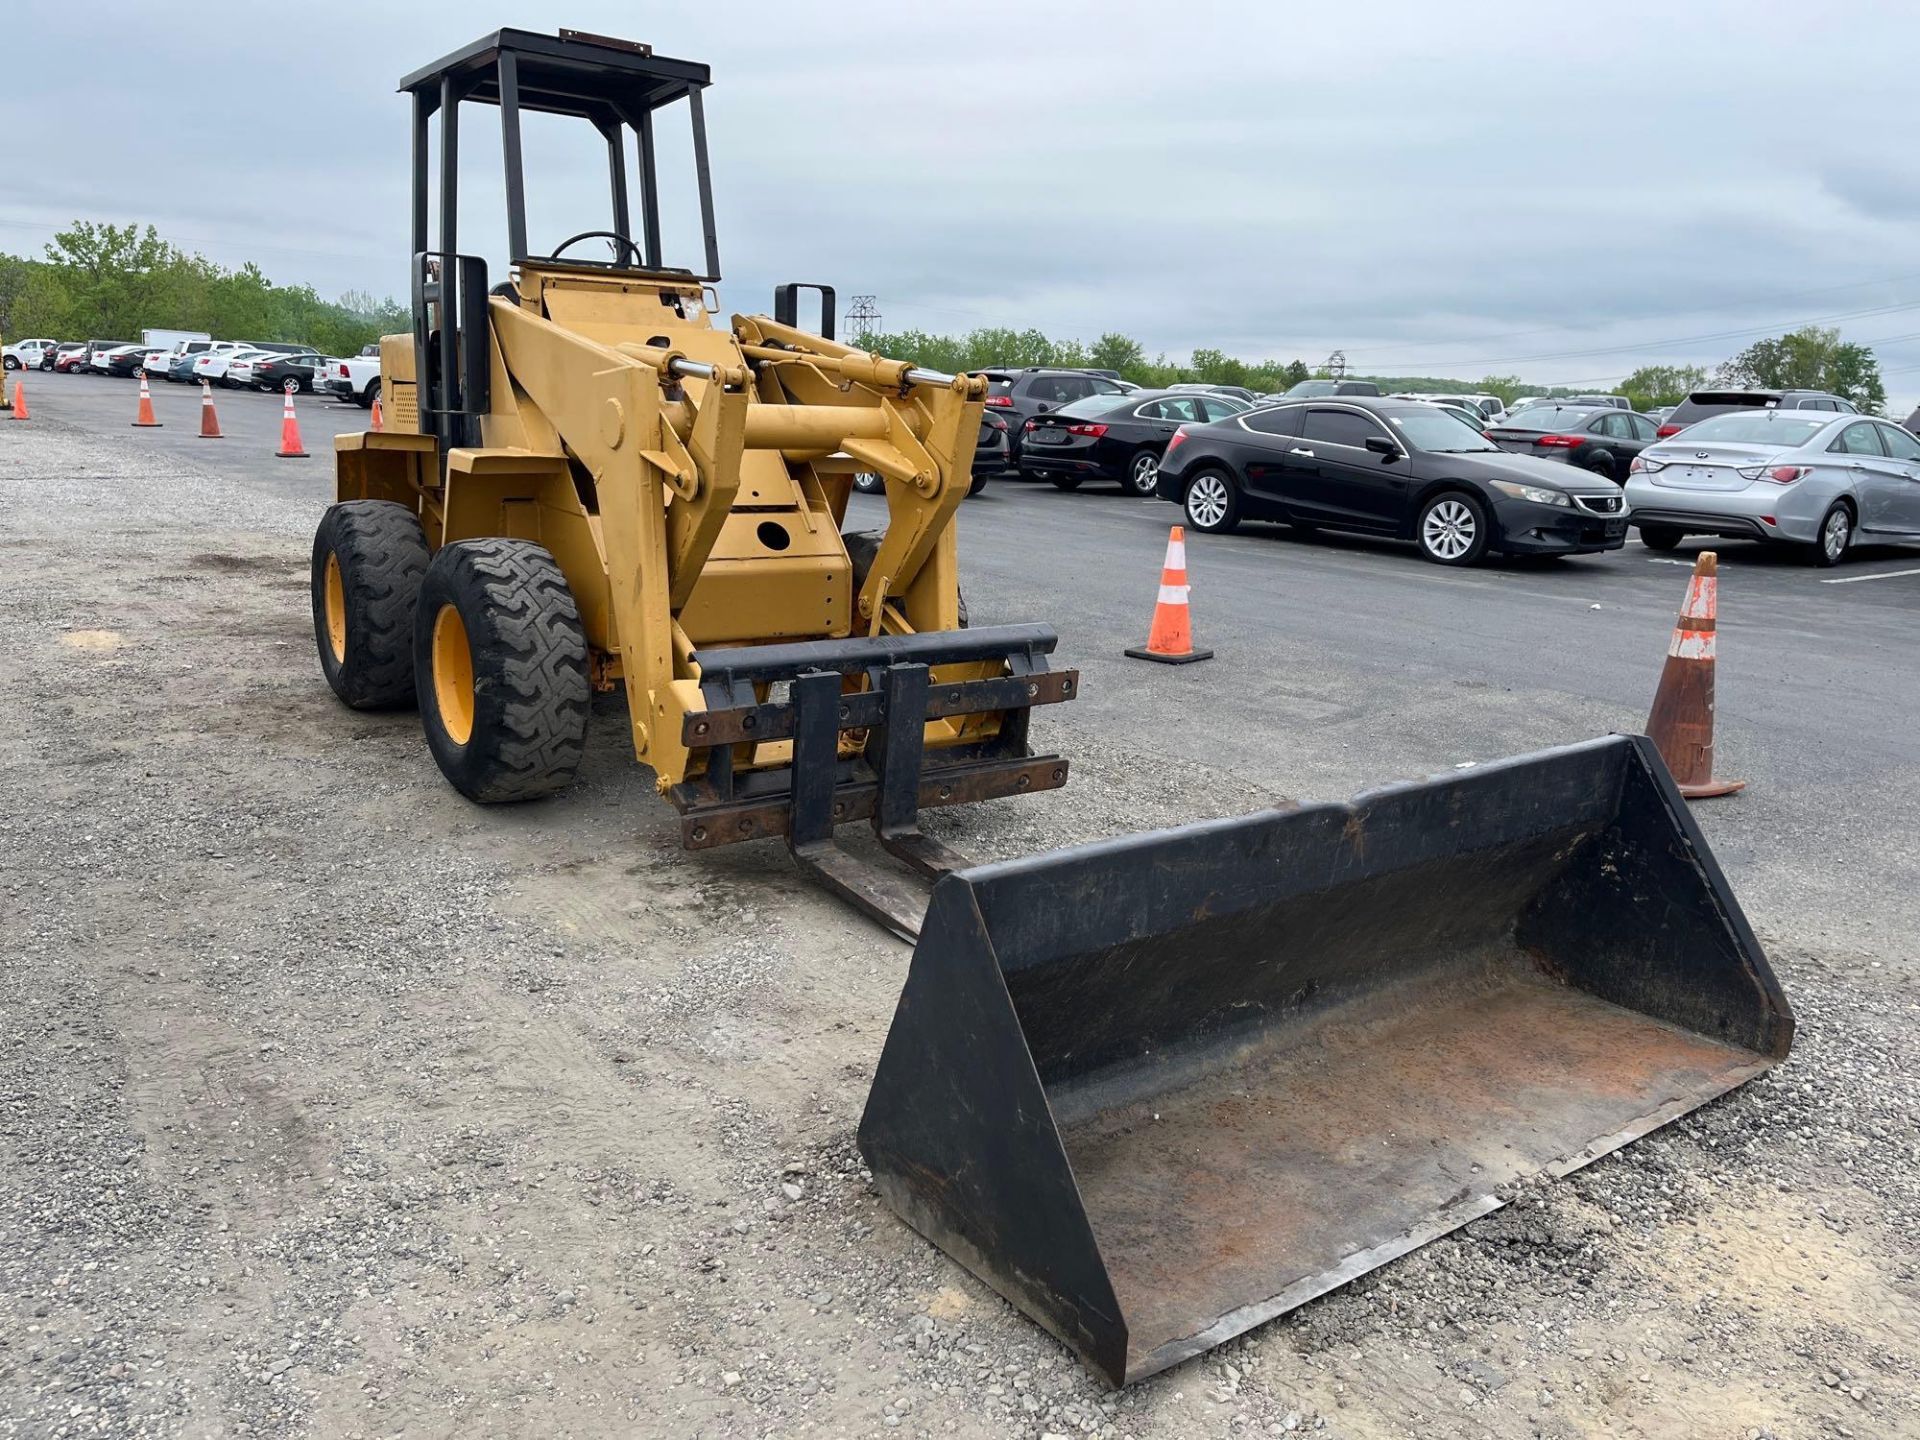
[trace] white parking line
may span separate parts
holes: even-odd
[[[1852,583],[1914,576],[1920,575],[1920,569],[1908,569],[1901,571],[1849,576],[1822,580],[1821,583],[1830,584]]]
[[[1691,559],[1660,557],[1647,557],[1647,563],[1660,563],[1692,567],[1696,562]]]

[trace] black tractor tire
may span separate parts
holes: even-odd
[[[843,532],[842,539],[852,563],[852,593],[856,603],[874,562],[884,533],[879,531]],[[968,609],[963,590],[957,594],[958,628],[965,629],[969,626]],[[855,628],[864,631],[856,611]]]
[[[315,635],[322,670],[332,690],[349,707],[362,710],[406,708],[415,702],[413,638],[416,601],[429,563],[428,546],[417,515],[410,508],[393,502],[362,500],[329,506],[317,528],[312,553],[311,584]]]
[[[1637,527],[1639,537],[1643,545],[1648,549],[1663,553],[1673,551],[1685,537],[1685,532],[1676,528],[1655,525]]]
[[[1491,538],[1491,523],[1486,507],[1477,497],[1460,490],[1445,490],[1434,494],[1422,505],[1414,527],[1414,539],[1422,557],[1434,563],[1452,567],[1467,567],[1475,564],[1486,554]]]
[[[590,706],[587,645],[577,606],[559,566],[545,547],[523,539],[491,538],[447,544],[433,557],[421,586],[414,627],[413,660],[423,727],[436,763],[455,788],[474,802],[489,804],[540,798],[571,785],[583,756]]]

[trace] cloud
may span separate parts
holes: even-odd
[[[636,10],[620,0],[571,0],[566,24],[637,38],[713,66],[708,112],[727,305],[763,309],[775,282],[800,277],[876,296],[889,325],[937,330],[1006,323],[1088,338],[1114,328],[1176,355],[1200,346],[1310,360],[1342,347],[1356,363],[1475,377],[1489,369],[1586,382],[1651,361],[1716,361],[1745,341],[1686,338],[1920,300],[1920,183],[1902,149],[1920,17],[1903,7],[1830,5],[1819,26],[1779,25],[1747,4],[1623,4],[1574,27],[1529,4],[1252,6],[1195,0],[1169,11],[1084,3],[951,10],[869,3]],[[278,280],[399,293],[405,288],[407,121],[397,77],[501,24],[532,24],[521,5],[445,1],[325,19],[234,5],[203,6],[190,24],[171,12],[43,6],[9,17],[12,82],[0,94],[12,174],[0,202],[0,247],[31,251],[72,216],[150,219],[227,264],[254,257]],[[536,244],[606,222],[598,141],[569,154],[555,137],[529,184]],[[468,123],[467,242],[498,244],[498,145]],[[136,97],[138,119],[50,121],[77,93]],[[1895,313],[1838,322],[1860,340],[1920,330],[1920,322]],[[1901,341],[1882,360],[1920,367],[1920,343]]]

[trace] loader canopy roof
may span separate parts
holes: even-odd
[[[451,78],[464,98],[498,105],[501,101],[500,60],[511,54],[517,70],[518,104],[523,109],[580,117],[599,122],[620,120],[680,99],[690,87],[704,87],[711,82],[708,65],[654,55],[650,46],[563,30],[557,38],[516,29],[501,29],[409,75],[400,82],[400,91],[437,97],[443,81]]]
[[[613,244],[611,264],[568,253],[559,264],[663,273],[712,281],[720,279],[701,93],[711,80],[706,64],[655,55],[645,44],[561,29],[557,37],[503,28],[405,77],[398,88],[413,97],[413,252],[450,258],[458,253],[457,166],[461,101],[496,106],[500,110],[510,262],[552,261],[563,235],[582,240],[602,235]],[[559,226],[540,255],[529,251],[520,116],[526,110],[584,120],[597,131],[608,155],[611,215],[542,219],[542,226]],[[704,265],[674,268],[661,255],[659,187],[654,148],[654,112],[684,100],[688,107],[704,239]],[[439,225],[438,247],[429,242],[429,199],[437,185]],[[642,227],[635,233],[629,206],[629,188],[637,178]],[[629,131],[637,142],[637,173],[626,147]],[[437,138],[430,122],[439,115]]]

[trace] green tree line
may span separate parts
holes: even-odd
[[[337,301],[324,300],[309,286],[277,286],[252,262],[233,271],[163,240],[154,228],[78,221],[57,234],[40,259],[0,254],[0,335],[10,341],[34,335],[73,340],[116,338],[135,341],[147,327],[203,331],[221,338],[307,343],[328,354],[352,354],[381,335],[411,328],[408,309],[395,301],[352,291]]]
[[[1191,382],[1240,385],[1262,393],[1280,392],[1307,378],[1327,378],[1328,372],[1301,361],[1243,361],[1215,349],[1198,349],[1183,361],[1162,354],[1149,358],[1140,342],[1120,333],[1106,333],[1090,345],[1078,340],[1053,340],[1040,330],[985,327],[957,336],[910,330],[855,336],[853,343],[897,359],[948,372],[1039,366],[1111,369],[1133,383],[1154,387]],[[1702,366],[1654,365],[1637,369],[1610,392],[1627,396],[1638,410],[1675,405],[1690,392],[1714,384],[1761,388],[1811,388],[1842,395],[1868,413],[1882,413],[1886,398],[1876,358],[1869,348],[1840,341],[1838,331],[1806,327],[1787,335],[1757,342],[1710,372]],[[1351,378],[1373,380],[1384,393],[1486,393],[1509,403],[1523,396],[1561,397],[1594,392],[1594,387],[1540,386],[1516,376],[1488,375],[1475,382],[1447,377],[1369,375],[1352,372]]]

